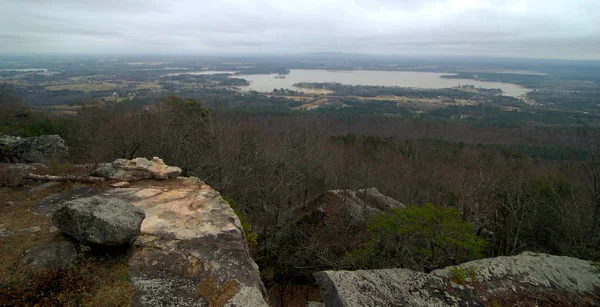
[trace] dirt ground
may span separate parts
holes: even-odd
[[[72,188],[76,185],[65,183],[38,191],[23,187],[12,188],[0,187],[0,228],[11,234],[0,237],[0,306],[130,306],[133,290],[128,279],[128,252],[108,255],[99,253],[80,255],[72,268],[61,271],[33,271],[21,265],[21,259],[28,249],[46,243],[61,241],[69,239],[53,228],[50,217],[33,214],[30,210],[40,199]]]

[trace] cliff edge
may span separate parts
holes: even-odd
[[[320,287],[322,296],[326,306],[511,306],[534,306],[538,305],[553,306],[597,306],[600,302],[600,275],[597,264],[574,258],[526,252],[516,256],[491,258],[473,261],[433,271],[429,274],[403,269],[391,269],[348,271],[326,271],[313,274]]]
[[[144,218],[139,227],[139,234],[130,247],[126,246],[128,258],[125,269],[132,288],[132,306],[267,306],[263,296],[266,292],[260,277],[258,266],[251,258],[240,221],[229,205],[217,191],[196,177],[176,177],[182,170],[167,166],[158,157],[151,160],[138,158],[131,160],[118,160],[109,165],[111,171],[106,173],[107,165],[100,166],[105,172],[94,171],[80,176],[35,176],[28,174],[27,178],[54,180],[71,179],[95,182],[74,184],[57,182],[52,184],[61,184],[61,192],[52,194],[38,201],[29,209],[39,224],[48,226],[50,218],[67,205],[92,200],[107,206],[118,200],[143,211]],[[26,252],[25,262],[43,266],[65,254],[69,254],[69,262],[60,261],[62,268],[66,268],[87,257],[86,253],[111,254],[111,246],[83,242],[70,232],[59,234],[56,228],[49,230],[57,235],[47,234],[37,226],[31,233],[32,238],[43,236],[49,243],[38,240],[43,249],[34,247]],[[97,212],[90,212],[86,218],[95,221],[110,219],[114,214],[104,211],[105,216],[99,217]],[[3,230],[7,238],[26,234],[9,225]],[[21,189],[32,191],[47,184],[34,183]],[[77,231],[100,231],[90,228],[90,223],[84,223]],[[17,204],[15,208],[26,206]],[[60,246],[56,241],[65,243]],[[115,174],[121,176],[115,180]],[[15,237],[15,241],[23,240]]]

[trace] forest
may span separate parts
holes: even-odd
[[[311,272],[329,269],[408,267],[426,271],[477,258],[517,254],[523,251],[542,252],[599,261],[600,254],[600,133],[583,118],[576,119],[575,124],[547,126],[533,124],[505,125],[449,121],[433,118],[390,117],[386,115],[307,112],[252,112],[242,109],[218,108],[229,99],[215,94],[200,101],[172,96],[158,99],[151,105],[124,107],[113,103],[83,104],[74,116],[45,113],[22,104],[9,86],[0,88],[0,133],[24,136],[58,134],[66,140],[70,149],[71,163],[94,163],[123,158],[160,156],[169,164],[181,167],[185,176],[197,176],[221,192],[244,222],[247,236],[252,239],[252,255],[262,270],[266,284],[293,278],[307,278]],[[334,249],[321,251],[309,250],[304,254],[311,269],[301,268],[280,258],[280,251],[272,248],[271,242],[281,229],[279,222],[286,210],[316,199],[328,190],[341,189],[359,190],[372,187],[410,207],[404,211],[389,212],[382,216],[367,217],[368,222],[354,233],[335,229],[323,233],[323,240],[334,240],[344,252]],[[440,236],[434,229],[446,230],[452,235]],[[415,225],[406,221],[423,221]]]

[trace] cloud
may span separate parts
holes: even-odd
[[[222,0],[206,1],[184,0],[118,0],[0,0],[0,52],[35,52],[40,50],[63,53],[143,53],[206,54],[241,53],[289,53],[319,51],[333,51],[387,54],[418,53],[530,57],[587,58],[600,59],[600,25],[600,1],[594,0],[404,0]]]

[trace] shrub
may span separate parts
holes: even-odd
[[[434,269],[463,262],[481,257],[481,253],[487,242],[475,235],[471,225],[462,219],[457,209],[453,207],[444,207],[427,204],[423,206],[412,205],[405,209],[396,209],[373,216],[368,221],[368,229],[369,241],[360,249],[351,253],[348,257],[353,266],[363,268],[380,268],[403,267],[429,272]]]
[[[451,277],[453,282],[459,284],[464,284],[466,280],[467,274],[465,269],[459,266],[456,266],[451,268]]]
[[[255,248],[258,244],[258,239],[259,237],[257,233],[251,231],[251,226],[246,217],[245,213],[238,207],[236,203],[232,198],[228,197],[223,197],[229,204],[232,209],[233,209],[241,224],[246,237],[247,243],[251,249]]]

